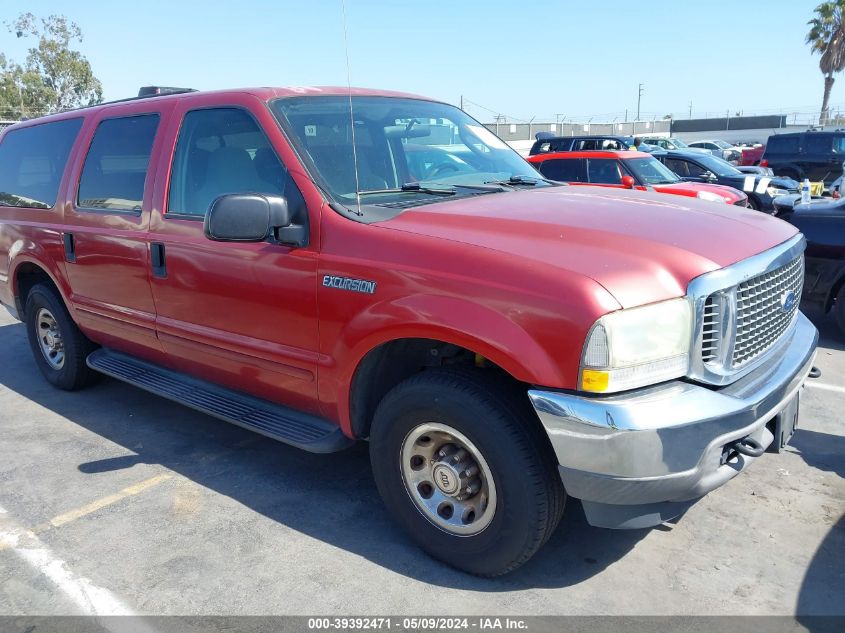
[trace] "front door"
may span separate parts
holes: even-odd
[[[185,102],[176,107],[172,129],[172,161],[164,161],[159,180],[170,185],[161,188],[161,212],[153,215],[151,226],[151,282],[157,313],[156,330],[171,367],[228,387],[292,406],[310,413],[318,413],[316,389],[317,345],[316,283],[317,255],[316,247],[294,248],[270,243],[225,243],[209,241],[203,234],[203,221],[211,201],[223,194],[255,192],[284,195],[298,222],[309,222],[304,198],[267,136],[268,128],[282,144],[281,135],[263,104],[250,97],[233,97],[232,105],[189,110]]]

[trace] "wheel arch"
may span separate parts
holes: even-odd
[[[32,288],[39,283],[43,283],[52,287],[70,312],[70,306],[65,293],[59,281],[59,277],[40,261],[29,257],[16,258],[10,279],[16,308],[20,317],[25,319],[25,308],[28,295]]]

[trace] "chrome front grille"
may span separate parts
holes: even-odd
[[[776,343],[792,322],[798,310],[802,287],[804,270],[803,257],[799,256],[788,264],[770,272],[758,276],[741,283],[736,290],[736,333],[732,356],[732,364],[734,368],[740,367],[757,356]]]
[[[752,371],[767,357],[767,352],[776,348],[792,331],[798,318],[798,310],[803,282],[804,266],[803,253],[806,242],[800,234],[778,246],[724,268],[702,275],[690,282],[687,293],[694,305],[694,343],[690,363],[689,378],[713,385],[729,384]]]
[[[703,315],[702,338],[701,354],[702,360],[706,363],[715,361],[718,356],[720,339],[720,325],[721,321],[720,304],[718,297],[714,295],[709,295],[706,300]]]

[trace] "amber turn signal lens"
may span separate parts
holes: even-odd
[[[592,392],[603,392],[607,390],[609,382],[609,373],[605,371],[601,371],[586,369],[582,370],[581,385],[582,390]]]

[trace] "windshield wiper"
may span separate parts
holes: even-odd
[[[362,191],[357,195],[364,196],[381,194],[402,193],[412,192],[433,195],[450,196],[465,192],[476,193],[490,193],[501,192],[506,190],[500,183],[492,184],[487,183],[478,185],[470,184],[452,184],[439,187],[433,187],[422,184],[419,182],[404,183],[400,188],[392,188],[377,190]]]
[[[519,185],[526,185],[535,186],[541,183],[558,186],[567,184],[540,177],[536,177],[521,175],[513,175],[506,180],[494,181],[488,181],[484,184],[494,184],[510,186]]]
[[[456,191],[453,187],[445,188],[435,188],[422,186],[418,183],[405,183],[399,188],[391,188],[376,190],[370,190],[357,192],[359,196],[365,196],[383,194],[394,194],[410,192],[417,192],[432,195],[439,195],[448,196],[455,195]]]

